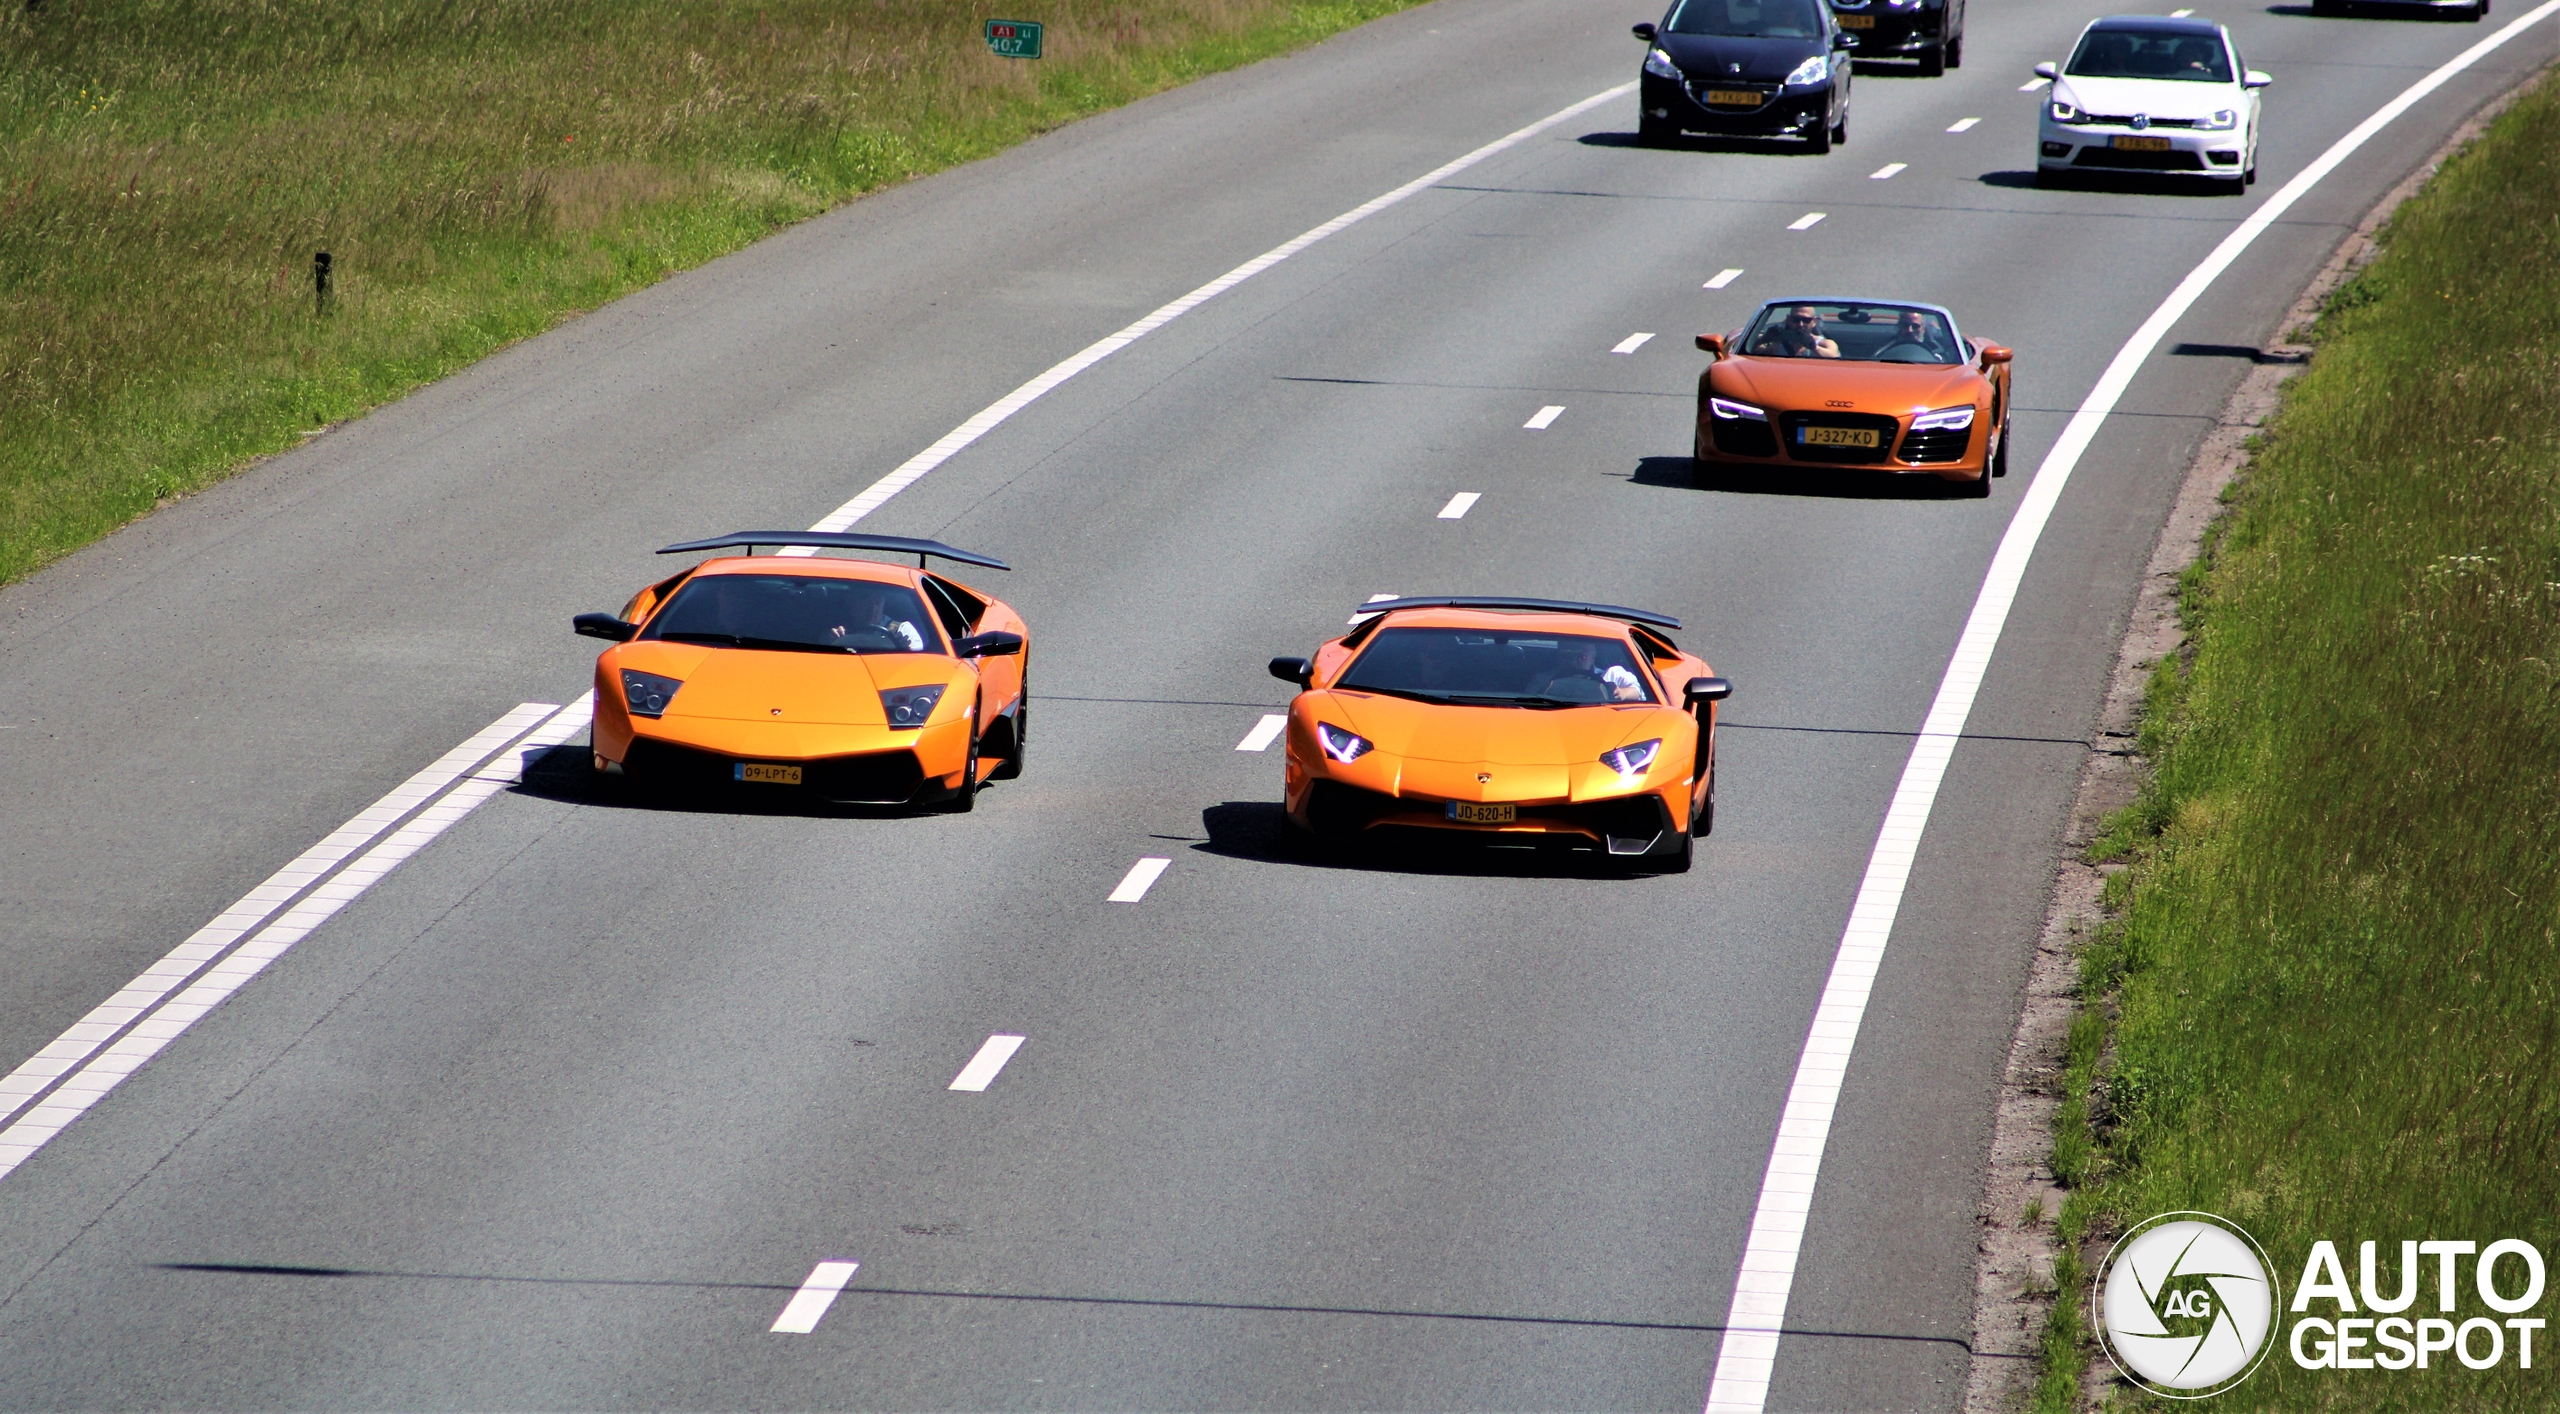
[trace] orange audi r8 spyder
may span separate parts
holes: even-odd
[[[1537,599],[1428,597],[1370,603],[1353,631],[1320,647],[1314,659],[1274,658],[1269,671],[1299,687],[1286,726],[1285,807],[1293,844],[1346,843],[1378,830],[1407,828],[1519,841],[1584,841],[1653,873],[1688,870],[1695,836],[1712,830],[1716,703],[1730,695],[1731,685],[1666,636],[1678,619],[1632,608]]]
[[[578,634],[613,640],[596,667],[592,764],[649,788],[787,793],[830,801],[905,804],[939,803],[969,811],[982,781],[1019,775],[1027,736],[1027,627],[1005,603],[923,568],[928,557],[1006,571],[1006,563],[927,539],[825,532],[743,532],[665,547],[662,555],[745,548],[747,555],[713,558],[639,591],[619,615],[581,614],[574,621]],[[917,567],[853,559],[753,555],[758,546],[916,555]]]
[[[1960,334],[1951,313],[1934,305],[1819,298],[1771,301],[1744,328],[1727,335],[1699,335],[1697,346],[1714,357],[1699,379],[1694,452],[1701,479],[1720,471],[1812,465],[1938,476],[1976,498],[1989,496],[1992,478],[2006,475],[2011,349]]]

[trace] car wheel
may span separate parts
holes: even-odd
[[[1849,114],[1845,104],[1836,122],[1830,130],[1831,142],[1835,145],[1845,145],[1849,135]]]
[[[1946,68],[1952,70],[1961,68],[1963,38],[1960,32],[1946,43],[1944,62]]]
[[[2056,170],[2039,166],[2034,173],[2034,185],[2040,189],[2060,189],[2064,184],[2064,174]]]
[[[972,711],[972,732],[962,774],[963,780],[955,794],[950,797],[945,807],[949,813],[968,813],[973,811],[979,787],[980,745],[977,727],[982,718],[981,713]]]
[[[1955,493],[1960,499],[1986,499],[1991,495],[1993,476],[1991,468],[1987,465],[1981,474],[1971,481],[1954,483]]]
[[[1828,154],[1835,142],[1834,131],[1831,127],[1817,127],[1807,139],[1809,151],[1816,155]]]
[[[1027,670],[1021,686],[1009,734],[1009,755],[998,764],[988,777],[992,780],[1009,780],[1018,778],[1022,771],[1024,754],[1027,744],[1028,709]]]
[[[2311,0],[2311,12],[2314,16],[2325,17],[2336,17],[2343,14],[2345,8],[2343,0]]]
[[[1993,477],[2004,477],[2008,474],[2010,433],[2005,422],[2000,431],[1998,444],[1991,473]]]
[[[2471,7],[2467,17],[2470,22],[2477,23],[2486,18],[2490,9],[2490,0],[2479,0]]]
[[[1679,831],[1676,838],[1676,844],[1667,849],[1658,844],[1655,851],[1639,857],[1638,867],[1644,872],[1654,874],[1674,874],[1690,872],[1694,858],[1694,835],[1688,831]]]
[[[1950,67],[1948,60],[1948,45],[1940,44],[1922,52],[1919,58],[1919,77],[1940,77]]]
[[[1668,120],[1656,119],[1648,115],[1640,115],[1637,137],[1638,144],[1647,147],[1666,147],[1674,144],[1678,136],[1678,131]]]

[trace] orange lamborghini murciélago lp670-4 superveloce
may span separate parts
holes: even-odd
[[[2006,475],[2011,350],[1959,332],[1951,313],[1936,306],[1888,301],[1813,298],[1771,301],[1740,331],[1696,337],[1698,348],[1714,356],[1698,383],[1694,455],[1701,479],[1722,471],[1817,466],[1937,476],[1969,496],[1988,497],[1992,478]]]
[[[1367,603],[1357,627],[1308,658],[1274,658],[1270,671],[1304,689],[1291,704],[1286,727],[1285,808],[1293,841],[1341,843],[1400,827],[1520,841],[1581,842],[1649,872],[1680,872],[1690,867],[1694,838],[1713,828],[1716,705],[1732,687],[1666,636],[1679,620],[1631,608],[1534,599],[1429,597]]]
[[[1004,570],[1005,563],[926,539],[823,532],[746,532],[666,547],[666,554],[745,548],[747,555],[713,558],[641,590],[619,614],[578,615],[577,632],[615,641],[597,660],[593,748],[595,769],[625,774],[642,787],[784,794],[829,801],[945,805],[968,811],[982,782],[1019,775],[1027,736],[1027,627],[1010,606],[923,567],[928,557]],[[756,546],[917,555],[917,567],[857,559],[753,555]]]

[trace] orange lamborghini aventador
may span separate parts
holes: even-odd
[[[1991,478],[2006,475],[2011,350],[1960,334],[1950,313],[1936,305],[1816,298],[1771,301],[1744,328],[1727,335],[1699,335],[1697,347],[1714,356],[1698,383],[1694,454],[1702,478],[1721,469],[1817,465],[1936,475],[1972,496],[1989,496]]]
[[[1304,689],[1291,704],[1286,731],[1285,808],[1293,840],[1343,842],[1400,827],[1526,840],[1579,840],[1652,872],[1680,872],[1690,867],[1694,837],[1712,830],[1716,703],[1730,695],[1730,684],[1666,636],[1681,625],[1669,616],[1607,605],[1534,599],[1429,597],[1367,603],[1357,628],[1320,648],[1314,659],[1274,658],[1271,673]]]
[[[971,810],[981,782],[1020,774],[1027,735],[1027,626],[1009,606],[923,567],[928,557],[1004,570],[1004,562],[928,540],[846,533],[744,532],[666,547],[662,555],[744,548],[746,555],[710,559],[640,591],[619,615],[579,614],[576,632],[613,641],[596,665],[593,763],[648,788],[741,790],[847,802],[944,803],[953,810]],[[915,568],[867,560],[753,555],[756,546],[916,555]]]

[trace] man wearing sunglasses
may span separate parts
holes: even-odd
[[[1751,350],[1755,354],[1794,357],[1840,358],[1842,354],[1837,343],[1823,334],[1819,312],[1811,306],[1796,306],[1788,315],[1784,323],[1764,333]]]

